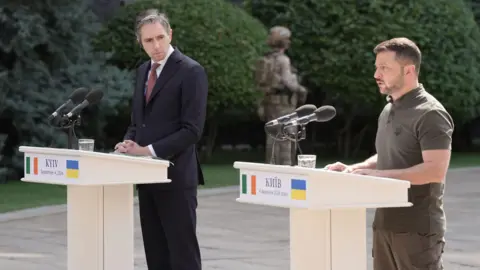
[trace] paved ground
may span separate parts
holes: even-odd
[[[288,212],[284,209],[247,205],[235,202],[236,192],[228,191],[216,195],[204,194],[199,200],[199,236],[201,241],[204,269],[245,270],[288,270],[288,242]],[[63,206],[45,211],[50,215],[32,216],[39,210],[23,212],[24,219],[10,220],[19,214],[0,215],[0,270],[49,270],[66,269],[66,217]],[[480,168],[469,170],[456,170],[449,173],[445,202],[449,228],[445,258],[445,265],[447,270],[461,270],[480,269],[480,195]],[[137,270],[146,270],[141,237],[137,218],[135,237],[135,262]],[[372,216],[370,210],[368,222],[370,225]],[[368,230],[369,239],[371,234]]]

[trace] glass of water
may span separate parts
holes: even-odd
[[[79,150],[86,151],[94,151],[94,139],[79,139],[78,142],[78,146]]]
[[[298,166],[300,167],[315,168],[316,166],[316,155],[298,155],[297,160],[298,158]]]

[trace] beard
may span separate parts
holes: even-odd
[[[385,95],[390,95],[402,89],[404,85],[404,76],[405,75],[401,74],[398,76],[390,82],[386,82],[382,80],[377,80],[377,84],[381,93]]]

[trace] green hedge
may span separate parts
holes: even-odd
[[[156,8],[168,15],[173,31],[173,39],[172,44],[204,66],[208,74],[209,82],[208,116],[218,116],[221,111],[227,108],[244,110],[250,108],[255,99],[256,93],[253,89],[252,75],[253,62],[265,49],[266,30],[260,22],[250,16],[242,9],[223,0],[169,0],[165,1],[145,0],[140,0],[126,6],[112,19],[108,23],[95,41],[95,45],[98,50],[114,53],[111,62],[118,66],[133,69],[147,59],[147,55],[143,52],[135,41],[134,28],[135,17],[141,11],[151,8]]]
[[[106,64],[108,54],[101,52],[94,52],[90,43],[101,25],[84,1],[32,1],[27,5],[19,1],[6,1],[10,3],[0,7],[0,21],[2,38],[0,42],[0,119],[5,111],[11,112],[13,124],[17,132],[10,133],[19,135],[19,145],[25,145],[47,147],[66,147],[67,139],[65,131],[53,128],[47,123],[47,117],[59,106],[66,101],[69,94],[77,87],[98,87],[106,93],[99,107],[89,108],[84,111],[84,123],[76,131],[78,136],[83,136],[85,130],[90,129],[89,135],[97,139],[96,148],[104,148],[102,137],[107,115],[116,113],[115,109],[125,93],[129,95],[133,78],[131,73]],[[0,156],[0,181],[8,179],[19,179],[23,173],[23,153],[16,151],[12,152],[6,151],[4,156]],[[0,135],[0,150],[4,142],[4,136]],[[9,145],[5,146],[18,149],[18,145]]]
[[[376,116],[385,102],[379,93],[373,78],[375,57],[372,51],[375,45],[384,40],[401,36],[410,38],[418,44],[423,54],[423,62],[420,76],[420,80],[430,92],[443,102],[447,108],[454,116],[457,124],[469,121],[480,114],[477,107],[480,102],[480,46],[479,30],[471,11],[462,0],[414,0],[340,1],[336,0],[304,1],[251,0],[246,2],[246,8],[267,26],[281,24],[290,27],[293,33],[293,41],[290,53],[299,69],[303,73],[308,84],[325,91],[330,102],[336,104],[340,111],[350,115],[365,115]]]

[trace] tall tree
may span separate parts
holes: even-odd
[[[251,13],[269,27],[277,24],[291,27],[293,34],[293,41],[289,53],[312,90],[325,93],[328,102],[336,105],[338,114],[334,122],[342,126],[335,135],[339,152],[349,157],[352,149],[366,143],[361,140],[365,124],[370,123],[373,130],[376,126],[376,117],[385,103],[385,98],[379,94],[373,78],[375,57],[372,51],[375,45],[384,40],[395,37],[407,37],[415,41],[423,52],[423,62],[420,74],[420,80],[430,92],[442,101],[455,118],[457,132],[463,124],[479,116],[480,88],[480,32],[471,11],[462,0],[407,0],[348,1],[328,0],[319,1],[297,0],[249,0],[245,6]],[[373,146],[373,141],[369,141],[368,145]]]
[[[205,67],[209,81],[209,90],[206,132],[207,158],[213,150],[218,126],[233,119],[239,122],[241,117],[248,118],[254,114],[253,105],[259,93],[253,90],[253,65],[255,61],[265,50],[266,30],[262,24],[240,8],[224,0],[168,0],[164,1],[150,0],[140,0],[127,5],[113,18],[108,23],[96,42],[96,48],[105,51],[114,51],[114,56],[110,62],[120,67],[125,67],[133,69],[148,58],[134,38],[135,34],[133,27],[136,15],[140,12],[150,8],[156,8],[166,13],[169,17],[173,30],[173,37],[172,44],[184,53],[195,59]]]
[[[105,64],[109,57],[107,53],[93,52],[90,42],[91,38],[97,33],[101,26],[84,1],[69,0],[57,0],[23,1],[9,0],[0,9],[0,97],[0,111],[7,110],[13,112],[13,121],[20,134],[19,143],[23,145],[65,147],[66,137],[63,131],[53,128],[46,121],[48,115],[64,102],[69,94],[77,87],[98,87],[104,90],[105,94],[99,113],[94,123],[101,131],[103,111],[112,112],[118,101],[131,91],[132,74]],[[15,177],[8,172],[21,172],[23,168],[23,156],[16,150],[12,156],[2,156],[2,164],[11,164],[8,168],[0,166],[0,178]]]

